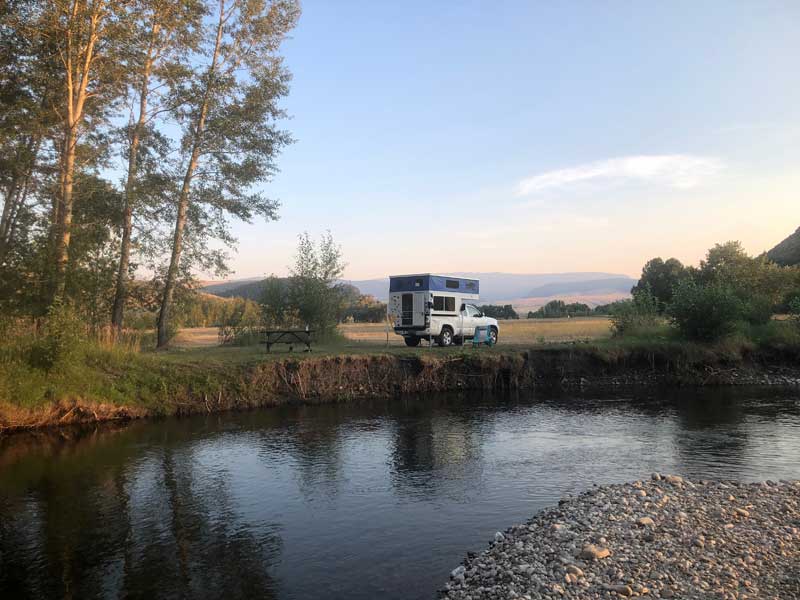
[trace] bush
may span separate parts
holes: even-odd
[[[658,311],[658,303],[648,288],[635,291],[632,299],[614,303],[611,310],[612,331],[614,336],[618,337],[645,333],[655,328],[659,324]]]
[[[702,341],[715,341],[734,332],[739,322],[745,320],[750,307],[746,306],[731,287],[718,281],[701,286],[693,281],[685,281],[676,286],[672,301],[667,310],[672,322],[686,339]]]
[[[57,366],[63,366],[74,362],[85,339],[85,331],[81,321],[71,307],[65,304],[56,303],[49,310],[41,336],[34,340],[30,347],[28,363],[33,367],[48,371]]]
[[[789,319],[790,319],[796,328],[800,329],[800,296],[797,296],[789,301],[788,306]]]

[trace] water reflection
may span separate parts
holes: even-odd
[[[800,405],[796,392],[773,390],[681,390],[672,392],[648,391],[615,398],[453,395],[333,406],[299,407],[106,427],[88,431],[69,430],[0,439],[0,596],[11,598],[179,598],[430,598],[465,552],[480,550],[494,532],[557,500],[565,491],[577,491],[595,483],[635,479],[656,470],[709,478],[774,479],[800,477]]]
[[[0,480],[0,587],[4,597],[45,597],[84,598],[95,597],[164,598],[277,597],[268,567],[279,558],[281,541],[276,528],[244,522],[237,513],[230,476],[204,459],[203,453],[214,450],[192,442],[192,429],[179,426],[165,432],[163,422],[144,426],[138,423],[125,432],[84,435],[65,446],[37,435],[42,444],[27,458],[19,458],[4,466]],[[5,441],[3,450],[15,455],[13,439]],[[151,445],[157,440],[161,445],[156,449]]]

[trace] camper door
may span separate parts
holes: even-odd
[[[408,292],[402,294],[402,327],[425,327],[425,317],[427,293],[423,292]]]

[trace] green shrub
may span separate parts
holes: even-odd
[[[85,339],[85,328],[73,309],[68,304],[56,303],[49,309],[42,332],[31,344],[29,350],[28,362],[33,367],[47,371],[51,370],[55,367],[70,364],[75,361]]]
[[[668,315],[683,337],[693,340],[704,341],[714,341],[731,334],[736,330],[738,323],[745,319],[748,309],[730,286],[717,282],[713,282],[702,286],[692,281],[684,281],[676,286],[672,301],[667,310]]]
[[[632,299],[615,303],[611,310],[612,332],[615,337],[647,334],[659,326],[659,320],[658,303],[648,287],[635,291]]]

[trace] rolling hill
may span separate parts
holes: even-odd
[[[796,231],[767,252],[767,257],[774,262],[783,266],[790,266],[800,264],[800,227]]]
[[[487,303],[510,303],[509,299],[514,299],[515,306],[523,299],[527,300],[526,305],[538,304],[539,299],[563,296],[573,299],[585,298],[590,305],[595,298],[612,299],[627,297],[632,286],[636,283],[635,279],[619,274],[596,272],[555,273],[545,274],[514,274],[494,272],[489,273],[473,272],[451,273],[458,276],[481,279],[481,301]],[[205,292],[224,297],[238,296],[258,300],[263,289],[263,280],[254,280],[250,279],[209,284],[202,288]],[[388,297],[388,278],[362,280],[348,280],[344,282],[356,287],[364,294],[372,295],[384,302]]]

